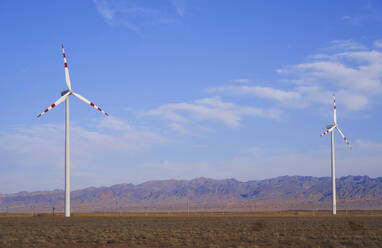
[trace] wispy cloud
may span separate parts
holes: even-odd
[[[337,93],[343,99],[342,101],[349,110],[361,110],[368,107],[372,98],[382,94],[382,52],[374,50],[364,50],[361,45],[358,50],[336,52],[329,54],[321,54],[318,56],[311,56],[312,61],[307,62],[290,66],[286,66],[276,71],[281,75],[289,79],[290,83],[299,85],[295,89],[302,97],[311,102],[320,102],[319,98],[326,94],[333,92]]]
[[[180,133],[185,134],[189,133],[188,132],[183,125],[180,124],[176,122],[173,122],[169,124],[168,127],[173,130]]]
[[[74,122],[71,126],[71,140],[72,146],[77,148],[72,151],[74,157],[80,158],[89,156],[94,158],[98,156],[103,158],[103,154],[116,153],[134,153],[143,151],[153,145],[167,143],[170,141],[161,135],[140,127],[133,127],[124,121],[113,118],[108,118],[102,120],[99,124],[93,125],[87,128],[77,126]],[[16,127],[6,133],[0,133],[0,157],[8,157],[7,161],[11,161],[18,166],[39,166],[51,164],[61,164],[63,157],[63,149],[64,125],[47,124],[38,126],[24,127]],[[62,158],[57,160],[56,158]]]
[[[113,118],[102,119],[101,123],[90,130],[79,127],[72,128],[73,136],[77,138],[79,144],[90,144],[95,147],[89,149],[89,152],[99,149],[101,151],[105,151],[107,150],[117,152],[140,152],[145,150],[151,146],[157,144],[161,144],[169,142],[169,140],[161,135],[147,129],[147,128],[136,126],[133,127],[124,121]]]
[[[382,40],[377,40],[374,42],[374,46],[377,48],[382,48]]]
[[[330,42],[331,44],[330,46],[325,49],[336,50],[363,50],[367,48],[363,45],[359,43],[349,39],[347,40],[334,40]]]
[[[231,82],[238,83],[249,83],[250,81],[250,80],[245,78],[241,78],[239,79],[235,79],[231,80]]]
[[[88,126],[79,126],[72,122],[70,131],[71,145],[71,163],[74,188],[83,187],[90,185],[102,185],[114,183],[124,177],[117,174],[112,175],[112,171],[117,169],[122,170],[126,164],[134,165],[133,159],[139,160],[149,150],[161,145],[168,145],[171,141],[167,138],[146,128],[131,125],[124,121],[113,117],[91,122]],[[0,169],[8,172],[0,174],[1,187],[3,191],[12,192],[23,189],[35,190],[53,187],[57,188],[61,187],[63,182],[62,178],[64,165],[64,125],[50,124],[31,126],[17,126],[0,133],[0,156],[4,162],[0,164]],[[17,184],[13,184],[11,180],[21,180]]]
[[[154,109],[142,112],[141,116],[158,116],[162,118],[170,120],[177,123],[187,123],[193,121],[212,121],[221,123],[227,126],[238,127],[244,116],[251,116],[267,118],[278,118],[280,114],[277,110],[267,110],[260,108],[248,106],[242,106],[236,105],[230,102],[224,102],[217,98],[203,98],[191,103],[182,103],[166,104]]]
[[[257,157],[261,155],[262,154],[264,153],[263,148],[259,147],[248,147],[246,148],[242,148],[239,152],[240,155],[244,156]]]
[[[320,50],[327,52],[315,54],[308,56],[306,62],[293,65],[288,65],[276,70],[279,76],[278,80],[283,83],[281,88],[257,85],[242,85],[232,84],[205,89],[207,93],[228,96],[247,96],[265,99],[276,102],[279,108],[281,102],[283,107],[302,108],[307,108],[317,103],[322,104],[327,104],[331,102],[331,96],[334,92],[339,100],[340,104],[350,111],[359,111],[370,107],[373,102],[378,97],[382,96],[382,51],[370,48],[351,40],[337,40],[330,42],[330,47]],[[382,46],[382,42],[374,41],[374,47]]]
[[[188,0],[171,0],[176,9],[179,16],[182,17],[185,15],[185,10],[187,6],[188,2]]]
[[[179,21],[184,14],[186,4],[186,0],[177,0],[179,1],[171,0],[144,1],[134,0],[93,0],[99,13],[109,25],[120,25],[125,26],[134,31],[140,31],[142,28],[174,23]]]
[[[227,93],[232,94],[243,95],[256,96],[256,97],[269,99],[281,101],[289,101],[294,100],[300,98],[300,94],[298,92],[290,91],[286,91],[270,87],[254,86],[240,86],[230,85],[228,86],[223,86],[211,88],[207,89],[207,92],[212,93]]]
[[[366,52],[349,52],[340,54],[336,54],[330,57],[330,59],[299,64],[289,67],[279,71],[281,73],[285,73],[297,75],[307,84],[320,82],[322,84],[332,85],[338,88],[342,88],[369,93],[380,92],[382,88],[380,79],[382,74],[382,53],[374,51],[368,51]],[[354,65],[347,64],[346,60],[351,61]]]
[[[365,1],[364,5],[359,7],[357,12],[352,14],[353,15],[346,15],[341,18],[345,23],[356,26],[360,26],[368,24],[377,23],[375,22],[379,23],[382,22],[382,19],[380,11],[368,1]]]
[[[304,152],[287,149],[275,153],[274,148],[265,146],[259,147],[244,147],[237,152],[236,157],[229,159],[220,159],[205,161],[201,160],[193,162],[177,162],[170,159],[161,162],[147,163],[139,165],[145,172],[140,180],[179,178],[188,179],[202,176],[216,178],[235,178],[242,181],[258,179],[273,178],[277,176],[289,175],[318,176],[330,176],[330,146],[319,146],[312,150]],[[380,164],[382,158],[380,153],[382,144],[369,141],[358,140],[354,142],[352,151],[346,148],[346,143],[339,143],[337,147],[337,156],[343,166],[338,166],[337,171],[337,176],[356,175],[380,175],[382,171]]]

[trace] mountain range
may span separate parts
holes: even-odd
[[[115,211],[188,211],[242,211],[287,210],[293,209],[312,210],[331,209],[331,177],[284,176],[276,178],[243,182],[233,179],[218,180],[207,178],[198,178],[190,180],[164,180],[148,181],[137,185],[131,184],[119,184],[108,187],[91,187],[71,192],[72,212]],[[337,209],[382,209],[382,177],[376,178],[371,178],[367,176],[348,176],[337,179]],[[51,211],[53,207],[58,211],[63,211],[64,203],[64,190],[54,190],[52,191],[22,192],[11,194],[0,194],[0,212],[46,212]]]

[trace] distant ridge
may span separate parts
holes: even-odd
[[[327,177],[293,176],[283,176],[270,179],[241,182],[235,179],[229,179],[219,180],[201,177],[190,180],[160,180],[148,181],[137,185],[131,184],[119,184],[108,187],[90,187],[72,192],[72,208],[74,212],[99,211],[186,211],[188,205],[191,211],[239,211],[303,209],[308,210],[317,209],[330,209],[331,195],[331,179]],[[348,176],[337,179],[337,189],[338,209],[382,209],[382,178],[371,178],[367,176]],[[57,211],[62,211],[64,204],[64,190],[55,190],[51,191],[23,192],[12,194],[0,194],[0,212],[49,212],[54,206]]]

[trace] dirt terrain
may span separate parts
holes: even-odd
[[[382,247],[382,214],[378,212],[341,212],[336,216],[331,216],[326,212],[266,212],[262,213],[189,213],[150,213],[78,214],[74,214],[72,218],[65,218],[60,215],[52,216],[47,214],[29,215],[18,215],[4,214],[0,216],[0,247]]]

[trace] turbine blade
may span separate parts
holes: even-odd
[[[333,127],[332,127],[320,135],[321,136],[323,136],[329,133],[330,132],[332,132],[335,127],[334,125]]]
[[[100,108],[93,103],[88,100],[80,95],[74,92],[72,92],[72,94],[81,100],[90,105],[96,109],[100,111],[106,115],[107,116],[109,116],[109,114],[105,112]]]
[[[64,45],[62,43],[62,49],[64,61],[65,71],[65,77],[67,86],[69,90],[72,90],[71,87],[70,79],[69,74],[67,63],[66,57],[64,49]]]
[[[71,93],[69,92],[66,93],[66,94],[59,98],[56,102],[51,105],[36,117],[40,117],[44,114],[58,105],[63,101],[67,98],[66,97]]]
[[[333,100],[334,104],[334,124],[337,124],[336,111],[336,99],[334,94],[333,93],[334,102]]]
[[[336,128],[346,143],[349,148],[351,149],[351,146],[348,140],[344,135],[340,129],[336,126]]]

